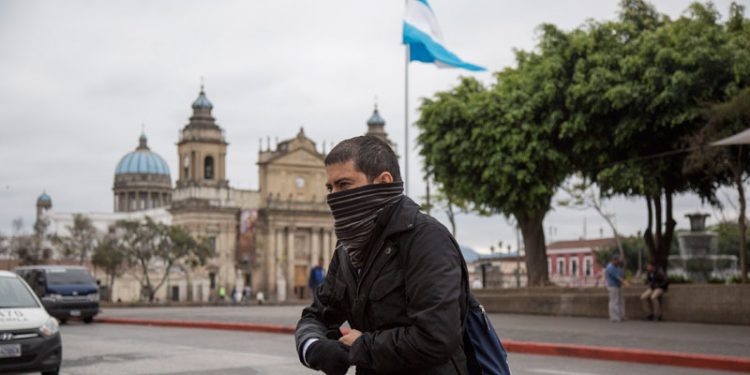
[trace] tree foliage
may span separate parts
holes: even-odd
[[[688,174],[685,169],[689,155],[684,150],[692,146],[691,138],[705,126],[704,108],[711,103],[725,102],[750,83],[750,46],[744,9],[736,4],[732,4],[728,21],[722,24],[720,15],[711,3],[693,3],[679,18],[672,20],[643,0],[622,0],[618,19],[604,22],[591,21],[569,32],[564,32],[551,25],[541,25],[537,48],[531,52],[517,51],[515,66],[496,73],[494,82],[489,88],[472,78],[463,78],[457,86],[423,101],[418,126],[422,132],[418,138],[427,171],[447,194],[463,199],[479,209],[515,217],[523,232],[530,286],[547,283],[547,271],[542,221],[551,204],[551,198],[568,176],[578,174],[597,184],[602,197],[620,195],[644,198],[646,225],[644,239],[651,259],[665,270],[674,238],[673,196],[685,192],[695,192],[706,201],[717,204],[716,189],[727,181],[704,172]]]
[[[417,123],[421,131],[418,139],[428,174],[432,176],[446,194],[472,203],[476,209],[515,217],[523,233],[530,286],[548,284],[548,278],[542,221],[551,206],[551,198],[568,173],[567,144],[558,137],[562,120],[566,117],[564,105],[564,89],[572,67],[571,58],[566,47],[569,42],[567,35],[551,25],[543,25],[540,29],[539,52],[517,52],[517,68],[508,68],[496,74],[496,82],[488,89],[474,79],[464,78],[459,85],[450,91],[437,93],[434,99],[424,99],[421,106],[421,116]]]
[[[206,240],[196,240],[184,228],[155,222],[147,216],[145,221],[131,221],[125,220],[116,222],[113,228],[116,240],[111,246],[122,251],[127,265],[137,271],[133,274],[139,282],[149,301],[153,301],[157,292],[166,281],[173,267],[190,268],[205,264],[206,259],[211,255],[211,249]]]
[[[62,252],[65,257],[74,258],[81,264],[87,261],[91,255],[93,251],[99,236],[98,232],[88,217],[82,214],[73,214],[73,224],[66,227],[69,235],[65,236],[54,235],[52,239]]]
[[[111,303],[112,292],[115,281],[118,277],[122,276],[127,266],[127,253],[122,244],[115,235],[115,226],[110,226],[109,232],[98,241],[91,258],[92,264],[103,269],[107,277],[107,284],[109,292],[109,300]]]

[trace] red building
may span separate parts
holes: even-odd
[[[556,284],[562,286],[580,287],[581,286],[596,286],[603,285],[602,272],[605,265],[601,265],[597,263],[594,251],[607,248],[616,245],[615,238],[601,238],[599,239],[564,241],[559,241],[551,243],[546,246],[548,261],[548,271],[551,281]]]

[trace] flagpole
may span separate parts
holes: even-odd
[[[404,180],[405,194],[409,196],[409,160],[408,156],[409,150],[409,72],[410,52],[410,48],[409,44],[406,44],[405,67],[405,126],[404,130],[405,134],[404,145]]]

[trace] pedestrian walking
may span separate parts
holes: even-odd
[[[224,286],[220,286],[218,294],[219,294],[219,300],[223,302],[225,299],[226,295],[226,291]]]
[[[645,320],[655,320],[659,321],[663,320],[660,298],[667,289],[669,282],[667,276],[661,269],[656,267],[653,262],[647,263],[647,275],[646,280],[647,288],[640,297],[643,308],[646,314]]]
[[[467,374],[468,370],[462,344],[462,318],[467,310],[468,280],[463,276],[461,253],[449,231],[433,218],[420,212],[419,206],[404,194],[397,157],[389,145],[375,136],[361,136],[342,141],[325,158],[328,194],[327,199],[335,221],[334,227],[338,242],[323,283],[315,292],[312,304],[304,309],[295,334],[296,348],[302,364],[330,375],[344,375],[352,364],[356,366],[358,375],[383,374],[432,374]],[[338,328],[347,320],[351,328],[343,337]]]
[[[612,256],[611,260],[605,268],[605,272],[609,297],[609,319],[613,322],[619,322],[625,319],[625,310],[624,297],[622,291],[622,286],[628,284],[624,277],[624,271],[622,267],[622,262],[618,254]]]
[[[325,272],[323,266],[323,260],[319,258],[318,264],[311,269],[308,280],[308,286],[312,295],[315,291],[318,286],[322,284],[325,278]]]
[[[249,301],[251,297],[251,289],[249,285],[245,285],[242,292],[242,302],[243,304],[247,304]]]

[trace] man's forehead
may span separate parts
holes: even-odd
[[[344,162],[332,164],[326,166],[326,171],[329,178],[337,176],[341,176],[345,175],[359,172],[359,171],[354,164],[353,160],[349,160]]]

